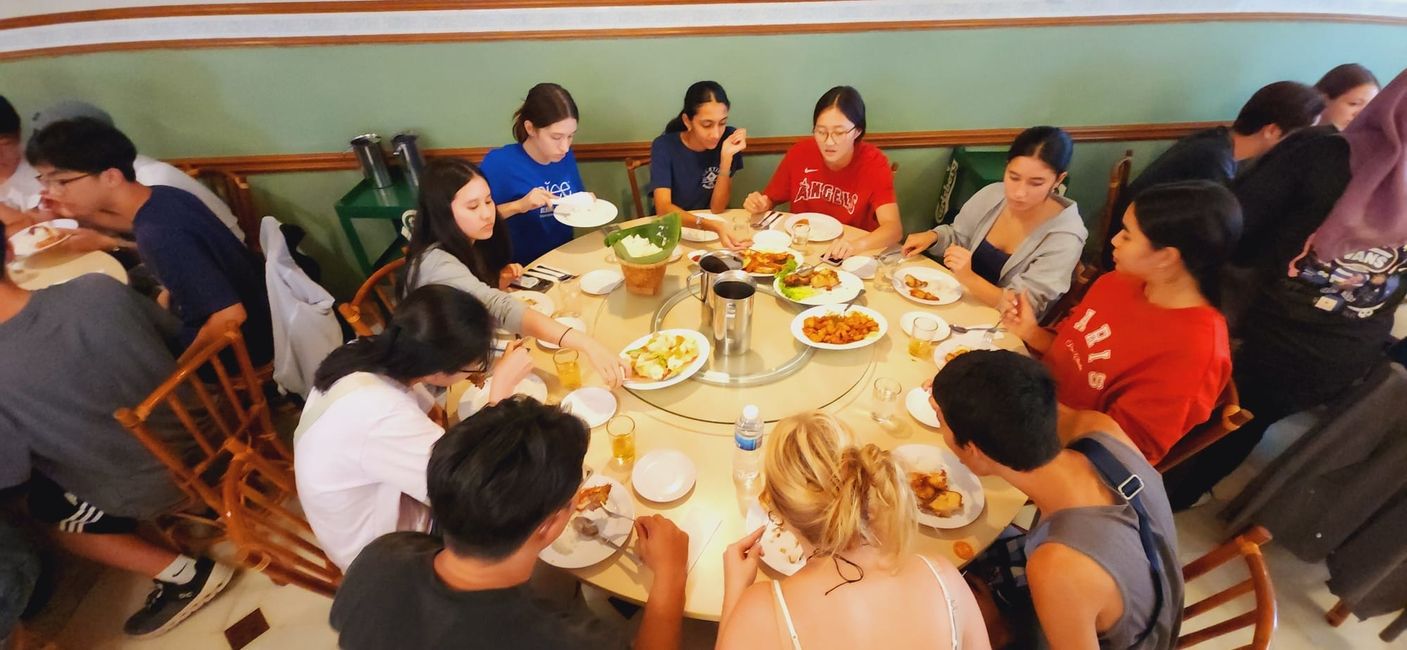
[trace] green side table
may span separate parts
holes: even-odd
[[[1007,147],[957,147],[954,151],[935,216],[938,223],[947,224],[952,222],[963,205],[979,190],[988,185],[1002,180],[1005,172]]]
[[[337,215],[358,264],[363,272],[368,275],[377,267],[394,257],[406,242],[401,234],[402,216],[406,211],[417,209],[417,192],[401,174],[393,172],[394,183],[388,188],[374,188],[369,180],[363,179],[334,205]],[[382,221],[389,224],[396,240],[373,261],[369,257],[355,227],[356,220]]]

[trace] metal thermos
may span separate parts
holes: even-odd
[[[750,346],[751,324],[753,300],[756,290],[751,274],[741,270],[731,270],[718,275],[713,284],[711,295],[712,305],[712,331],[716,348],[720,354],[728,356],[746,353]]]
[[[387,166],[384,152],[381,146],[381,139],[377,134],[369,133],[355,137],[350,141],[351,147],[357,158],[366,179],[370,180],[373,187],[380,188],[390,187],[394,182]]]
[[[406,178],[412,187],[418,188],[425,165],[425,161],[418,145],[418,135],[412,132],[404,132],[393,136],[392,141],[392,152],[399,159]]]
[[[725,272],[743,269],[743,262],[734,252],[723,250],[708,253],[700,257],[698,264],[701,270],[689,277],[691,294],[701,301],[701,323],[708,323],[712,321],[713,303],[711,299],[712,286],[719,275]],[[692,281],[699,278],[700,291],[693,294]]]

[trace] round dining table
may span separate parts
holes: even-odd
[[[745,515],[756,494],[733,483],[734,423],[746,404],[759,406],[767,434],[778,419],[803,411],[822,410],[846,422],[862,440],[890,449],[907,444],[946,446],[939,430],[920,424],[905,408],[903,394],[935,376],[937,364],[930,358],[916,360],[907,353],[908,338],[899,324],[903,313],[917,310],[935,314],[955,326],[986,327],[998,322],[998,311],[967,297],[943,306],[920,305],[867,279],[864,293],[855,303],[882,313],[889,329],[879,342],[854,350],[815,350],[788,374],[740,386],[702,380],[701,374],[663,390],[614,389],[619,413],[634,418],[637,459],[654,450],[674,449],[690,457],[697,471],[697,482],[687,494],[670,503],[649,503],[632,490],[636,516],[663,513],[691,534],[685,613],[690,618],[718,621],[723,597],[723,551],[749,532]],[[701,329],[701,301],[687,294],[687,279],[696,269],[686,254],[670,264],[657,296],[633,295],[622,284],[605,296],[582,295],[581,312],[589,334],[611,349],[620,349],[656,329],[676,328]],[[946,558],[960,567],[992,543],[1025,504],[1027,496],[997,477],[982,477],[986,507],[970,525],[944,531],[922,526],[913,550],[932,558]],[[760,291],[754,297],[751,350],[736,362],[764,367],[782,365],[805,350],[791,333],[791,322],[806,306],[794,304],[770,292]],[[572,571],[580,580],[625,599],[642,603],[648,594],[650,572],[630,553],[618,552],[595,565]],[[536,261],[578,275],[597,269],[616,269],[599,230],[582,235]],[[586,465],[630,487],[630,468],[613,460],[605,425],[592,429]],[[892,424],[882,425],[870,418],[872,387],[881,376],[899,381],[903,388]],[[536,372],[547,382],[549,403],[558,403],[566,393],[555,372],[550,349],[532,345]],[[816,262],[830,242],[812,242],[805,251],[807,262]],[[680,242],[684,251],[720,249],[717,240],[709,243]],[[994,346],[1014,350],[1021,347],[1015,336],[998,336]],[[902,264],[942,268],[925,256],[914,256]],[[582,360],[585,386],[603,385]],[[731,220],[748,218],[740,209],[719,216]],[[759,580],[782,577],[764,566]],[[625,228],[645,222],[648,218],[618,224]],[[853,237],[862,231],[847,227],[845,237]],[[555,298],[559,290],[555,285],[547,293]]]
[[[32,291],[63,283],[89,273],[100,273],[114,278],[124,283],[128,283],[128,275],[120,262],[110,254],[98,250],[78,253],[58,250],[49,250],[12,262],[8,268],[10,278],[21,288]]]

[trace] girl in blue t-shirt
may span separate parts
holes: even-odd
[[[722,86],[715,81],[699,81],[690,86],[686,93],[682,110],[666,127],[664,133],[654,140],[651,147],[651,187],[657,215],[676,211],[705,210],[720,213],[726,210],[730,201],[732,175],[743,167],[742,151],[746,148],[746,131],[727,126],[730,102]],[[734,247],[745,243],[733,241],[727,221],[702,219],[696,215],[685,221],[697,228],[718,233],[724,246]]]
[[[499,216],[507,221],[513,249],[513,262],[527,264],[570,240],[573,234],[572,228],[556,220],[553,215],[552,199],[583,191],[584,187],[571,147],[578,126],[579,112],[570,94],[556,83],[539,83],[530,90],[523,104],[515,114],[512,128],[516,143],[490,151],[482,161],[481,168],[489,183]]]

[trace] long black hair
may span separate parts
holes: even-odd
[[[1219,183],[1199,180],[1155,185],[1139,193],[1133,200],[1132,209],[1139,228],[1157,249],[1173,247],[1179,251],[1184,266],[1194,278],[1203,297],[1214,305],[1220,305],[1220,278],[1223,265],[1235,249],[1242,231],[1242,212],[1239,202],[1231,191]]]
[[[580,119],[578,108],[571,95],[566,89],[555,83],[546,82],[537,84],[530,89],[523,103],[513,116],[512,132],[518,144],[526,141],[528,134],[525,122],[531,122],[536,129],[544,128],[566,119]]]
[[[857,142],[862,139],[866,131],[866,109],[865,104],[858,90],[850,86],[836,86],[824,93],[816,104],[813,113],[813,128],[821,113],[832,107],[837,109],[849,120],[854,124],[859,133],[856,138]]]
[[[1360,86],[1369,84],[1380,88],[1381,84],[1373,73],[1365,67],[1356,63],[1346,63],[1335,67],[1328,72],[1315,84],[1315,88],[1323,93],[1328,99],[1332,100]]]
[[[418,207],[407,252],[406,289],[418,286],[415,280],[425,253],[433,246],[439,246],[466,266],[476,278],[497,289],[499,272],[512,261],[512,248],[510,234],[504,220],[496,217],[492,235],[488,239],[476,242],[465,235],[455,219],[451,206],[456,193],[474,178],[485,178],[477,166],[468,160],[457,158],[446,158],[429,161],[422,176],[419,192]]]
[[[1062,129],[1052,126],[1035,126],[1024,130],[1013,142],[1008,151],[1007,158],[1008,162],[1017,157],[1025,156],[1038,158],[1055,172],[1057,177],[1068,171],[1073,153],[1073,143],[1071,137]]]
[[[726,92],[721,85],[714,81],[697,81],[687,89],[681,111],[665,126],[664,133],[676,133],[686,131],[687,127],[682,118],[686,115],[691,119],[695,118],[701,105],[711,102],[721,103],[730,108],[731,104]]]
[[[413,291],[399,303],[386,329],[380,334],[356,340],[330,353],[319,366],[314,377],[314,388],[325,393],[340,379],[355,372],[369,372],[386,376],[404,383],[436,373],[456,373],[473,364],[485,362],[489,357],[494,322],[485,306],[467,292],[444,285],[428,285]]]

